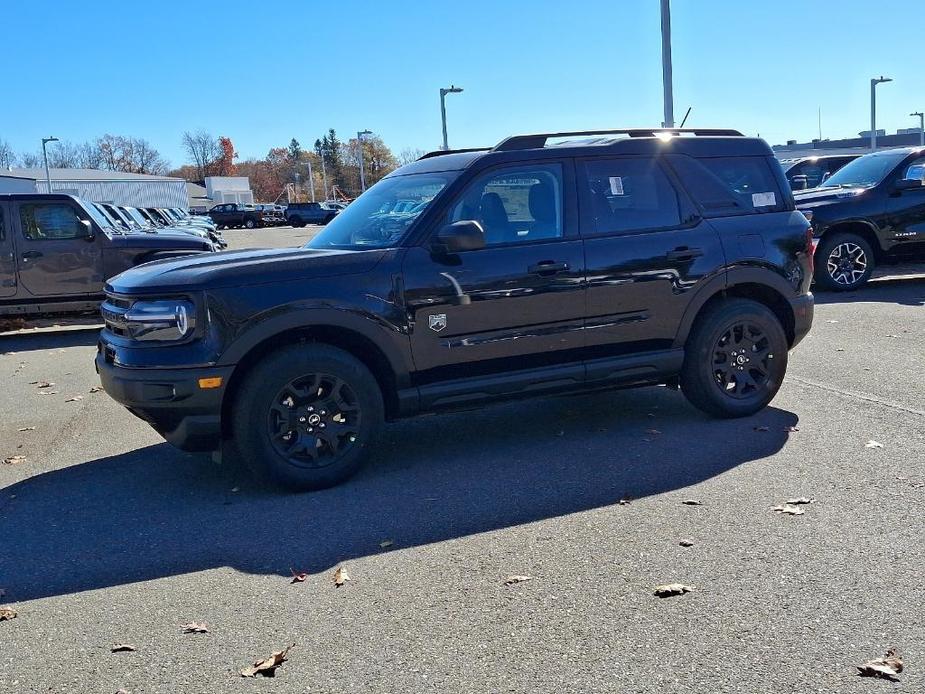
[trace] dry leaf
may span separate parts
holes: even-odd
[[[29,426],[27,427],[23,427],[18,429],[19,432],[25,432],[37,430],[35,426]]]
[[[3,463],[8,465],[12,465],[19,464],[26,462],[27,458],[22,455],[14,455],[3,459]]]
[[[290,650],[296,644],[293,644],[281,651],[273,652],[270,657],[254,662],[253,666],[247,667],[241,671],[241,676],[252,678],[259,674],[265,677],[275,677],[275,671],[279,667],[287,660],[286,656]]]
[[[130,644],[116,644],[112,646],[111,651],[112,653],[123,652],[133,652],[137,650],[135,646]]]
[[[291,584],[304,582],[308,578],[309,574],[306,572],[297,572],[291,568],[290,570],[292,574]]]
[[[83,399],[83,395],[75,395],[75,396],[65,399],[64,403],[65,402],[72,402],[79,401]]]
[[[883,657],[867,661],[863,666],[857,666],[859,676],[866,677],[877,677],[894,681],[899,681],[896,676],[903,671],[903,661],[898,655],[895,648],[890,648]]]
[[[94,386],[89,389],[89,393],[91,393],[91,394],[100,392],[104,389],[100,386]]]
[[[380,548],[384,549],[389,547],[393,545],[394,544],[393,540],[389,539],[385,539],[379,543]]]
[[[39,392],[39,395],[57,395],[59,391],[54,391],[44,390]]]
[[[835,352],[836,351],[839,352],[843,352],[845,351],[844,348],[836,348]]]
[[[52,387],[56,384],[51,382],[45,381],[34,381],[29,383],[32,385],[36,385],[40,389]]]
[[[657,586],[654,591],[654,594],[658,597],[662,598],[682,595],[693,590],[693,587],[677,583],[667,584]]]
[[[341,566],[336,569],[333,576],[334,583],[336,587],[340,587],[348,581],[352,580],[350,576],[345,569]]]
[[[883,444],[873,440],[869,440],[865,445],[866,448],[871,449],[875,449],[884,448]]]
[[[804,505],[811,504],[815,502],[815,498],[801,497],[787,499],[785,503],[787,505]]]
[[[765,426],[761,425],[763,426],[756,426],[752,429],[757,432],[766,432],[770,431],[768,426]]]
[[[513,575],[504,580],[504,585],[508,586],[532,580],[532,576],[522,575]]]
[[[190,622],[180,626],[182,633],[196,633],[198,634],[209,633],[209,629],[204,623],[194,622]]]
[[[787,504],[773,507],[772,511],[788,515],[804,515],[805,512],[801,509],[795,506],[785,505]]]
[[[114,693],[117,694],[130,694],[132,693],[128,690],[121,688]]]
[[[679,545],[683,547],[692,547],[694,544],[694,542],[690,540],[684,539],[679,542]]]
[[[13,619],[17,617],[17,612],[11,608],[7,607],[0,607],[0,622],[4,621],[8,621]]]
[[[894,334],[888,334],[884,336],[887,338],[898,338],[898,335]]]
[[[681,502],[683,505],[696,506],[702,505],[702,502],[698,500],[692,499],[688,499]]]

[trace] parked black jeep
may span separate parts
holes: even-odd
[[[810,217],[817,243],[815,278],[818,285],[825,289],[840,291],[856,289],[868,281],[876,265],[925,260],[925,147],[891,149],[871,153],[850,162],[830,177],[821,187],[794,194],[798,208]]]
[[[336,217],[338,211],[317,202],[307,202],[305,203],[290,203],[285,212],[286,219],[289,224],[295,227],[302,227],[308,224],[323,225],[327,224]]]
[[[208,215],[214,222],[218,228],[242,228],[252,229],[268,225],[275,221],[267,214],[260,210],[256,209],[254,205],[247,205],[235,203],[226,203],[214,206],[209,210]]]
[[[573,140],[557,147],[546,143],[562,134],[511,137],[490,150],[433,153],[390,174],[355,201],[303,248],[228,252],[219,256],[155,262],[111,279],[96,364],[106,391],[179,447],[190,450],[231,449],[285,486],[311,490],[340,482],[357,469],[384,421],[447,408],[471,407],[501,399],[595,389],[660,384],[678,385],[697,407],[719,417],[749,416],[766,406],[782,384],[790,348],[808,332],[813,316],[811,233],[766,142],[726,130],[631,130],[564,134]]]
[[[179,233],[160,232],[149,234],[130,232],[127,226],[118,226],[92,203],[65,194],[0,195],[0,315],[95,310],[102,300],[105,279],[143,262],[217,250],[210,240]]]

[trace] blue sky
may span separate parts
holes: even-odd
[[[491,145],[511,133],[660,124],[662,117],[659,0],[589,0],[579,3],[533,0],[442,2],[381,1],[283,2],[141,0],[9,3],[4,8],[3,106],[0,110],[0,135],[18,151],[39,149],[39,138],[48,134],[78,142],[106,133],[148,138],[175,166],[185,159],[179,142],[183,131],[200,129],[231,137],[241,157],[260,156],[295,137],[308,146],[330,126],[344,136],[369,127],[397,152],[407,147],[433,149],[441,142],[438,89],[453,82],[466,91],[447,98],[450,144],[455,147]],[[883,73],[896,81],[878,88],[878,126],[891,131],[917,124],[907,114],[925,109],[925,1],[897,0],[873,4],[856,0],[673,0],[673,44],[676,118],[693,106],[688,125],[735,127],[775,143],[817,136],[817,107],[821,107],[824,137],[853,136],[869,124],[869,78]]]

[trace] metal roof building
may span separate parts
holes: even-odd
[[[96,202],[110,202],[115,204],[137,207],[173,207],[188,208],[187,183],[181,178],[90,169],[50,169],[51,191],[47,186],[44,168],[12,168],[7,170],[0,170],[0,193],[11,192],[22,192],[21,188],[23,179],[34,181],[34,190],[40,193],[50,192],[71,194]]]

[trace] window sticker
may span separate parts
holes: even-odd
[[[752,193],[752,203],[753,207],[776,206],[776,194],[773,192],[765,192],[763,193]]]
[[[609,181],[611,194],[617,196],[624,196],[624,191],[622,177],[610,176]]]

